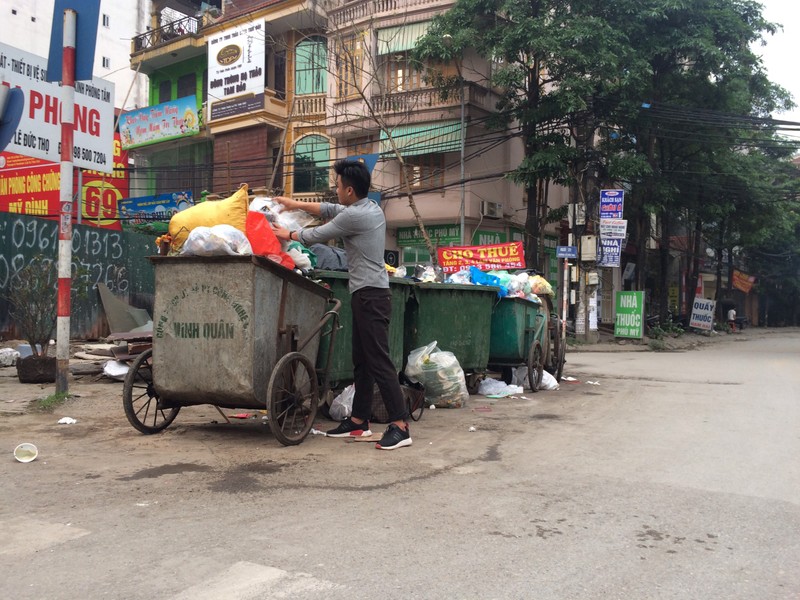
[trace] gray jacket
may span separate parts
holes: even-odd
[[[306,246],[342,237],[347,256],[350,276],[348,289],[352,293],[364,287],[389,288],[389,283],[384,260],[386,223],[384,215],[379,205],[367,198],[362,198],[348,207],[330,203],[321,203],[321,217],[330,220],[321,226],[305,229],[298,233],[298,240]]]

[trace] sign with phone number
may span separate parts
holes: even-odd
[[[61,106],[62,90],[58,83],[47,83],[47,59],[0,43],[0,83],[21,89],[24,94],[24,109],[20,123],[5,151],[57,163],[61,161]],[[75,166],[111,174],[114,168],[112,153],[114,114],[114,84],[98,78],[88,81],[75,82],[74,111],[74,142],[73,159]]]
[[[60,212],[60,165],[35,158],[4,152],[0,154],[0,212],[6,212],[57,219]],[[82,175],[83,184],[80,192],[81,202],[74,205],[80,206],[82,222],[97,227],[120,230],[118,203],[129,195],[129,183],[127,171],[127,151],[121,150],[119,134],[115,134],[113,161],[116,169],[110,176],[98,171],[84,171]],[[77,191],[78,177],[73,183]]]

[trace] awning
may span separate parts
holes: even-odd
[[[409,50],[414,48],[417,42],[427,31],[430,25],[430,21],[409,24],[401,26],[382,29],[378,30],[377,37],[377,42],[378,54],[382,55]]]
[[[461,124],[459,120],[449,122],[421,124],[394,127],[391,133],[391,137],[403,156],[408,156],[459,151],[461,146]],[[380,154],[391,154],[393,150],[386,134],[382,130],[380,140]]]

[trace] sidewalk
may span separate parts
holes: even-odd
[[[677,337],[665,337],[661,340],[664,346],[660,351],[651,348],[651,338],[645,336],[642,340],[615,338],[611,332],[599,331],[600,338],[598,343],[568,343],[567,352],[638,352],[649,351],[676,352],[692,350],[705,345],[725,341],[743,341],[755,336],[767,335],[772,332],[786,331],[786,328],[774,329],[748,327],[747,329],[730,334],[719,332],[698,333],[686,332]]]
[[[26,412],[33,401],[55,394],[55,384],[22,384],[18,381],[15,367],[0,367],[0,414],[21,414]],[[123,383],[101,375],[71,375],[69,379],[69,393],[77,398],[102,397],[116,409],[121,407],[122,389]],[[785,329],[772,330],[761,328],[749,328],[733,334],[715,333],[706,335],[702,334],[686,333],[679,337],[668,337],[663,339],[665,352],[679,352],[692,350],[705,345],[725,341],[744,341],[754,336],[767,335],[772,332],[785,331]],[[570,344],[567,348],[567,357],[570,353],[589,352],[652,352],[649,337],[642,340],[618,340],[606,332],[601,332],[599,344]],[[71,367],[93,363],[102,364],[106,359],[98,357],[97,361],[90,361],[74,358],[70,361]],[[14,347],[15,342],[0,342],[0,347]],[[76,343],[72,348],[80,348],[82,344]]]

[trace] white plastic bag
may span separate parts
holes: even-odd
[[[231,225],[225,224],[219,224],[212,227],[198,226],[190,232],[181,250],[181,255],[198,256],[237,255],[252,255],[252,248],[245,234]]]
[[[0,350],[0,366],[4,367],[7,366],[13,366],[17,360],[21,356],[19,352],[11,348],[4,348]]]
[[[412,383],[421,383],[422,369],[423,364],[429,357],[432,353],[437,351],[437,343],[435,340],[429,344],[413,350],[409,353],[405,374]]]
[[[307,255],[296,248],[291,248],[287,250],[287,252],[294,262],[296,268],[303,270],[311,269],[311,260]]]
[[[540,384],[538,387],[539,390],[545,390],[549,391],[553,390],[557,390],[561,387],[553,375],[548,372],[549,371],[544,370],[542,375],[542,379]]]
[[[480,382],[478,392],[479,394],[487,396],[505,397],[510,395],[523,393],[523,388],[517,385],[510,385],[497,379],[487,378]]]
[[[330,415],[332,419],[339,421],[343,420],[352,414],[352,408],[355,392],[354,385],[350,384],[332,401],[330,409]]]

